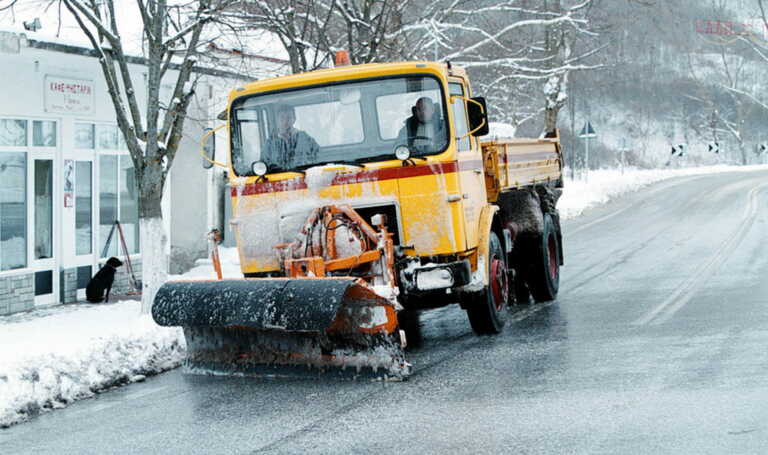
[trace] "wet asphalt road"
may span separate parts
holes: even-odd
[[[661,183],[564,223],[566,266],[562,270],[560,298],[554,302],[517,308],[502,336],[474,337],[463,312],[453,307],[430,312],[423,317],[425,344],[410,356],[416,373],[405,383],[378,383],[315,381],[261,381],[241,378],[189,376],[178,370],[79,403],[0,432],[0,453],[222,453],[574,453],[767,454],[768,448],[768,171],[681,178]]]

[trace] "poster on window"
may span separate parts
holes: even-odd
[[[74,160],[64,160],[64,167],[63,165],[64,173],[63,179],[64,201],[64,207],[66,208],[74,206]]]

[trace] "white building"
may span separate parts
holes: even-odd
[[[114,110],[107,92],[101,69],[92,51],[85,46],[48,39],[33,39],[22,33],[0,31],[0,195],[0,315],[31,309],[36,306],[71,302],[83,297],[85,286],[104,259],[118,254],[116,238],[105,251],[107,237],[115,220],[121,221],[136,276],[140,279],[141,247],[139,243],[137,195],[132,162],[116,125]],[[216,114],[223,110],[227,91],[246,79],[232,72],[201,69],[203,75],[185,127],[184,138],[176,157],[164,201],[164,217],[172,251],[172,273],[178,273],[207,251],[204,236],[221,210],[221,185],[212,185],[212,172],[202,170],[198,141],[206,127],[214,126]],[[139,57],[131,59],[130,67],[137,90],[145,92],[146,68]],[[128,278],[123,267],[120,277],[113,292],[123,292]],[[146,93],[139,93],[138,99],[143,111]],[[169,71],[169,82],[176,76]]]

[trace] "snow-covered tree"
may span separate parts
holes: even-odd
[[[544,114],[544,132],[552,132],[556,127],[558,114],[566,102],[569,76],[573,71],[597,69],[601,66],[588,61],[603,48],[595,41],[598,35],[590,28],[589,15],[593,0],[546,0],[535,2],[520,0],[493,0],[471,5],[462,0],[442,1],[437,0],[422,10],[421,16],[395,33],[404,36],[405,49],[414,57],[450,61],[469,69],[477,91],[487,95],[491,105],[500,110],[502,120],[517,126],[527,121],[538,119]]]
[[[756,43],[754,32],[735,28],[740,26],[734,22],[722,21],[717,24],[718,34],[707,40],[688,55],[688,64],[691,78],[696,82],[695,88],[684,95],[704,108],[696,120],[695,129],[707,131],[711,141],[720,142],[726,141],[734,145],[733,151],[737,152],[734,160],[745,165],[749,163],[751,145],[759,136],[760,123],[756,124],[755,120],[768,114],[768,101],[763,94],[762,85],[762,67],[768,60],[768,51]],[[730,12],[726,4],[714,2],[711,8],[713,17],[728,17]],[[755,0],[754,6],[766,26],[764,0]]]
[[[194,95],[197,81],[193,71],[199,55],[203,29],[231,2],[227,0],[190,0],[186,1],[150,0],[121,1],[107,0],[59,0],[75,19],[97,54],[115,111],[118,126],[123,135],[134,164],[139,198],[140,237],[142,252],[143,269],[142,311],[148,312],[158,288],[165,281],[168,269],[167,238],[162,222],[161,199],[168,175],[178,149],[189,105]],[[135,8],[141,19],[145,46],[146,82],[146,109],[140,109],[120,29],[118,16],[129,8]],[[173,92],[167,103],[160,98],[161,81],[173,83]]]

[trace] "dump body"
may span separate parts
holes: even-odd
[[[530,187],[534,185],[545,185],[557,188],[562,188],[562,155],[559,137],[538,139],[516,138],[495,138],[491,140],[481,142],[485,166],[485,178],[488,197],[488,202],[496,202],[500,193],[523,187]]]

